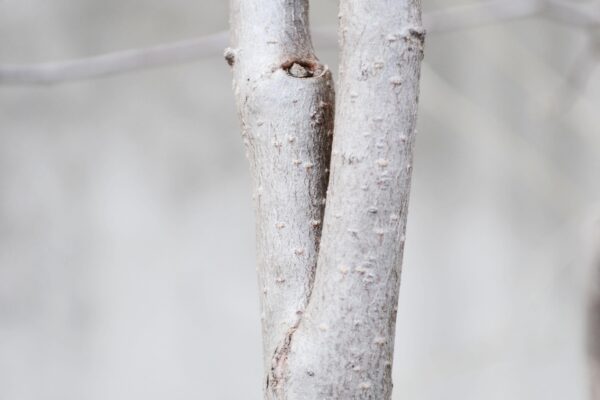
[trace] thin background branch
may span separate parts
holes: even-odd
[[[106,76],[135,70],[189,62],[199,59],[216,55],[222,52],[228,39],[228,33],[225,31],[203,37],[140,49],[133,49],[73,60],[26,65],[0,65],[0,84],[48,84]]]
[[[228,31],[223,31],[208,36],[150,47],[116,52],[80,59],[32,64],[0,64],[0,85],[49,84],[87,79],[112,75],[143,69],[185,63],[220,55],[228,43]],[[581,3],[575,4],[565,0],[490,0],[479,3],[454,7],[429,12],[424,17],[424,23],[428,33],[442,33],[541,15],[561,23],[587,29],[600,26],[600,8],[597,4]],[[326,48],[334,48],[337,44],[336,28],[313,29],[313,37],[316,43]]]

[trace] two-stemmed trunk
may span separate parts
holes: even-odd
[[[334,90],[330,72],[316,57],[310,40],[307,0],[231,0],[232,45],[225,55],[234,72],[234,89],[253,177],[258,249],[258,266],[263,324],[266,399],[390,399],[392,387],[391,374],[398,295],[410,184],[420,71],[424,34],[421,24],[420,2],[416,0],[341,0],[340,5],[340,80],[334,114]]]

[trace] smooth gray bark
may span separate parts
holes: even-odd
[[[233,68],[234,78],[234,90],[242,127],[242,133],[253,176],[257,239],[258,271],[261,296],[265,375],[265,392],[269,393],[279,383],[281,365],[286,357],[291,336],[300,321],[310,296],[316,267],[328,175],[333,130],[334,90],[330,72],[314,55],[309,33],[307,0],[275,0],[267,2],[256,0],[231,0],[232,47],[226,50],[225,57]]]
[[[416,0],[340,0],[340,40],[341,44],[340,77],[332,157],[331,179],[329,184],[322,239],[312,297],[300,325],[292,337],[278,398],[294,400],[325,399],[390,399],[392,390],[391,376],[399,286],[412,167],[412,159],[424,34],[421,22],[420,3]]]
[[[254,179],[258,250],[258,268],[262,297],[266,399],[314,400],[319,399],[390,399],[392,389],[391,374],[398,295],[409,192],[424,33],[421,23],[420,3],[416,0],[342,0],[340,4],[340,39],[341,43],[340,80],[333,148],[331,153],[333,94],[330,74],[314,56],[308,30],[308,1],[278,0],[263,2],[256,0],[232,0],[232,47],[224,54],[234,71],[234,88]],[[330,154],[333,174],[328,189],[322,241],[319,247]]]

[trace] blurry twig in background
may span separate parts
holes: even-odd
[[[542,2],[542,13],[560,22],[571,25],[577,25],[583,28],[587,28],[598,27],[600,24],[600,5],[597,1],[579,2],[574,2],[571,0],[546,0]]]
[[[433,11],[424,15],[424,23],[428,32],[446,32],[459,30],[506,21],[530,17],[542,11],[541,3],[536,0],[519,0],[515,1],[499,0],[491,0],[482,2]]]
[[[188,62],[207,57],[213,56],[222,52],[229,34],[225,31],[203,37],[140,49],[133,49],[73,60],[25,65],[0,65],[0,84],[47,84],[105,76],[136,70]]]
[[[189,62],[208,57],[218,56],[227,45],[228,33],[224,31],[203,37],[140,49],[133,49],[73,60],[22,65],[0,64],[0,84],[50,84],[105,76],[143,69]],[[460,30],[478,26],[541,15],[562,23],[588,29],[600,27],[600,6],[596,3],[574,3],[564,0],[489,0],[483,2],[433,11],[424,15],[424,23],[429,33],[439,33]],[[337,44],[335,28],[313,29],[314,41],[325,47],[333,47]]]
[[[570,110],[579,96],[583,93],[589,81],[597,67],[600,60],[600,40],[590,38],[582,50],[577,54],[567,75],[563,87],[559,88],[559,92],[555,97],[555,103],[549,111],[552,113],[557,110],[561,110],[565,112]]]
[[[598,244],[600,241],[600,221],[596,219],[589,234],[590,238],[590,250],[588,255],[591,268],[591,277],[587,291],[587,319],[586,340],[589,372],[590,396],[590,400],[596,400],[600,399],[600,301],[600,250]]]

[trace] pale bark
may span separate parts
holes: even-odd
[[[225,56],[234,71],[234,90],[242,127],[242,132],[253,177],[257,232],[258,272],[261,296],[265,375],[265,392],[269,393],[280,379],[280,367],[287,353],[291,336],[300,321],[310,295],[316,267],[329,165],[333,130],[334,95],[331,74],[326,66],[321,65],[314,54],[309,33],[307,0],[275,0],[267,2],[256,0],[231,0],[232,48],[227,49]]]
[[[593,263],[594,267],[592,276],[590,280],[590,286],[588,294],[588,320],[587,335],[589,372],[590,386],[590,400],[600,400],[600,254],[596,254]]]
[[[340,0],[340,39],[341,43],[340,78],[332,157],[332,166],[318,266],[311,299],[303,318],[292,338],[277,397],[283,399],[390,399],[392,390],[391,373],[394,345],[396,315],[412,165],[412,159],[424,34],[422,25],[419,0]]]
[[[226,58],[234,70],[234,87],[254,180],[257,227],[259,281],[262,289],[263,329],[266,373],[265,394],[266,399],[390,399],[392,389],[391,374],[398,295],[410,183],[420,71],[424,34],[421,24],[420,3],[416,0],[342,0],[340,5],[341,79],[332,161],[332,180],[329,186],[322,244],[319,250],[320,230],[329,162],[333,101],[330,74],[315,58],[309,36],[306,1],[282,0],[268,2],[232,0],[232,48],[226,50]]]

